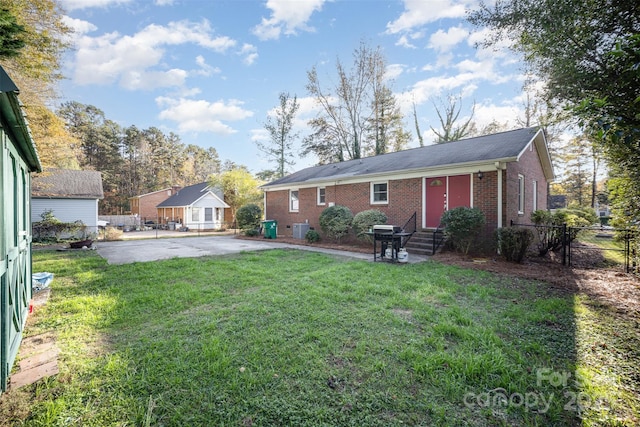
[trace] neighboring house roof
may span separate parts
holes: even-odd
[[[478,165],[496,162],[517,161],[528,145],[533,141],[541,159],[545,175],[549,181],[553,178],[553,170],[543,130],[537,127],[532,127],[488,135],[411,149],[371,157],[306,168],[262,186],[265,190],[274,187],[288,187],[294,184],[308,184],[314,182],[345,180],[356,177],[402,173],[409,171],[424,171],[441,169],[457,165]]]
[[[0,65],[0,114],[8,126],[2,126],[3,130],[8,133],[10,138],[14,143],[25,161],[29,167],[31,172],[39,172],[42,170],[39,157],[34,143],[18,97],[19,91],[17,87]]]
[[[206,181],[202,183],[196,184],[182,188],[175,194],[156,206],[159,208],[168,207],[183,207],[192,205],[203,197],[210,193],[220,200],[224,207],[229,207],[223,200],[223,192],[219,189],[210,187]]]
[[[173,191],[177,191],[182,187],[176,186],[172,187],[170,187],[158,190],[143,194],[130,197],[129,196],[129,200],[134,199],[138,199],[147,196],[155,194],[162,192]]]
[[[565,195],[549,195],[548,198],[548,208],[551,209],[559,209],[566,208],[567,206],[567,196]]]
[[[54,169],[47,169],[44,173],[33,176],[32,183],[32,197],[37,198],[57,198],[80,199],[102,199],[104,196],[102,184],[101,173],[97,171],[76,170]]]

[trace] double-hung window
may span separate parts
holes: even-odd
[[[193,222],[199,222],[200,220],[200,207],[193,207],[192,210],[192,218],[191,218]]]
[[[326,191],[325,187],[318,187],[317,192],[317,204],[320,205],[325,205],[326,203]]]
[[[206,207],[205,210],[205,222],[212,222],[213,220],[213,208],[209,207]]]
[[[289,197],[289,208],[290,212],[298,212],[299,210],[299,194],[298,190],[290,190]]]
[[[370,189],[370,204],[388,204],[388,182],[372,182]]]
[[[525,204],[525,179],[523,175],[518,175],[518,214],[524,214]]]

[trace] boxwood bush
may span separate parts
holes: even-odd
[[[319,241],[320,241],[320,237],[319,233],[315,230],[308,230],[305,235],[305,240],[309,243],[315,243]]]
[[[477,208],[462,207],[458,207],[444,212],[441,218],[441,222],[445,227],[444,232],[451,245],[458,251],[467,255],[473,244],[477,239],[485,223],[485,217],[482,211]]]
[[[236,213],[236,219],[238,228],[245,231],[248,230],[255,230],[259,229],[261,221],[262,215],[261,209],[258,205],[254,204],[248,204],[239,208]]]
[[[379,224],[386,224],[387,220],[387,217],[385,213],[376,209],[371,209],[357,213],[353,218],[352,227],[355,234],[358,239],[370,241],[371,237],[365,233],[374,225]]]
[[[338,241],[349,233],[353,219],[353,215],[351,211],[348,207],[340,205],[334,205],[323,210],[319,218],[319,222],[321,229],[326,236],[335,240]]]
[[[529,229],[516,227],[498,228],[495,233],[498,247],[501,255],[504,256],[507,261],[511,261],[521,263],[525,256],[528,249],[534,238],[534,233]]]

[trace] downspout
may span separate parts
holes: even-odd
[[[263,199],[264,213],[264,217],[265,221],[268,217],[267,214],[267,191],[263,191]]]
[[[500,163],[496,161],[497,175],[497,204],[498,202],[497,209],[497,228],[502,228],[503,218],[502,219],[503,213],[503,184],[502,169]]]

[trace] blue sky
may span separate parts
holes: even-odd
[[[267,0],[59,0],[66,13],[65,22],[76,30],[73,39],[74,49],[65,57],[64,72],[67,78],[60,86],[61,102],[71,100],[96,106],[108,117],[123,126],[154,127],[179,134],[183,143],[215,148],[222,159],[245,165],[254,173],[274,167],[257,148],[255,141],[265,137],[264,124],[270,111],[277,106],[279,92],[287,92],[298,97],[301,107],[297,117],[297,128],[301,138],[310,132],[305,123],[315,115],[317,107],[306,92],[307,72],[316,65],[321,84],[329,86],[335,77],[335,58],[350,66],[353,51],[363,40],[371,47],[380,46],[388,62],[387,74],[405,115],[406,128],[413,134],[412,147],[418,145],[413,118],[412,101],[416,104],[420,128],[427,144],[435,138],[429,128],[440,126],[434,105],[450,95],[462,96],[463,114],[469,114],[474,101],[476,105],[474,120],[481,126],[495,120],[513,127],[523,111],[523,71],[517,57],[506,49],[478,49],[473,46],[485,37],[487,30],[473,27],[465,21],[465,11],[477,6],[477,1],[435,0]],[[297,159],[293,171],[315,164],[317,159],[311,157]]]

